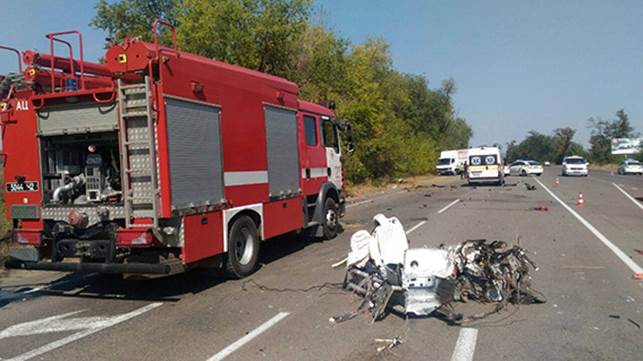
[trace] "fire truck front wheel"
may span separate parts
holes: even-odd
[[[339,221],[339,214],[337,202],[332,198],[328,197],[324,204],[324,213],[323,226],[322,224],[324,237],[327,239],[335,238],[338,232],[340,226]]]
[[[236,278],[242,278],[252,273],[256,268],[258,262],[260,241],[256,225],[250,217],[246,216],[241,216],[232,225],[228,234],[228,250],[226,262],[226,270],[229,275]]]

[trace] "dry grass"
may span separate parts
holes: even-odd
[[[367,182],[355,185],[347,185],[345,188],[346,194],[348,198],[360,198],[369,195],[380,193],[391,190],[398,189],[411,188],[420,185],[439,184],[443,184],[454,178],[434,175],[423,175],[413,177],[399,178],[393,181],[383,182]]]
[[[592,163],[590,166],[590,170],[594,169],[603,170],[609,171],[616,172],[619,166],[618,164],[596,164]]]

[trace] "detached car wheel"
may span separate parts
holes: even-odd
[[[335,238],[338,232],[339,228],[339,211],[337,203],[334,199],[329,197],[325,200],[323,214],[324,215],[322,227],[323,229],[323,234],[325,239],[331,239]]]
[[[253,220],[247,216],[241,216],[233,224],[228,233],[228,241],[227,239],[228,249],[226,263],[226,270],[229,275],[236,278],[242,278],[254,272],[258,263],[260,240],[256,226]]]

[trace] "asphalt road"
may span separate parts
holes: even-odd
[[[643,207],[635,198],[643,199],[643,177],[611,175],[602,171],[592,171],[588,178],[559,177],[560,168],[550,167],[541,178],[508,177],[508,187],[464,187],[458,178],[447,179],[445,188],[396,189],[349,205],[344,233],[334,240],[323,242],[304,242],[294,235],[263,243],[262,269],[246,280],[227,281],[210,272],[199,271],[162,279],[142,281],[120,281],[95,275],[83,276],[52,273],[13,271],[0,279],[0,359],[89,360],[415,360],[640,360],[643,353],[643,282],[631,277],[643,264],[643,255],[635,250],[643,248]],[[355,309],[358,299],[338,289],[345,271],[329,267],[347,254],[350,235],[360,229],[370,229],[372,217],[378,213],[398,217],[406,227],[412,247],[434,246],[481,238],[516,241],[535,254],[531,258],[541,267],[534,275],[534,286],[547,295],[548,303],[511,308],[466,327],[450,326],[435,317],[404,319],[392,314],[373,325],[365,315],[339,324],[330,324],[329,318]],[[403,345],[377,353],[375,338],[402,337]],[[457,305],[457,310],[468,314],[489,309],[485,306],[469,303]],[[575,206],[580,191],[584,194],[585,207]],[[537,186],[535,191],[527,191],[524,181]],[[535,211],[534,207],[546,207],[548,211]]]

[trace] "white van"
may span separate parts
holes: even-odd
[[[442,151],[438,160],[437,159],[436,172],[440,175],[451,175],[456,174],[458,170],[457,155],[457,151],[453,150],[449,150],[445,151]]]
[[[467,175],[469,184],[482,183],[495,183],[499,185],[504,184],[504,169],[500,152],[499,147],[481,147],[469,149],[469,158],[467,166]]]
[[[468,161],[467,157],[468,153],[468,149],[461,149],[457,150],[446,150],[441,152],[436,167],[436,172],[441,175],[446,175],[448,174],[452,175],[459,174],[459,166],[464,163]]]

